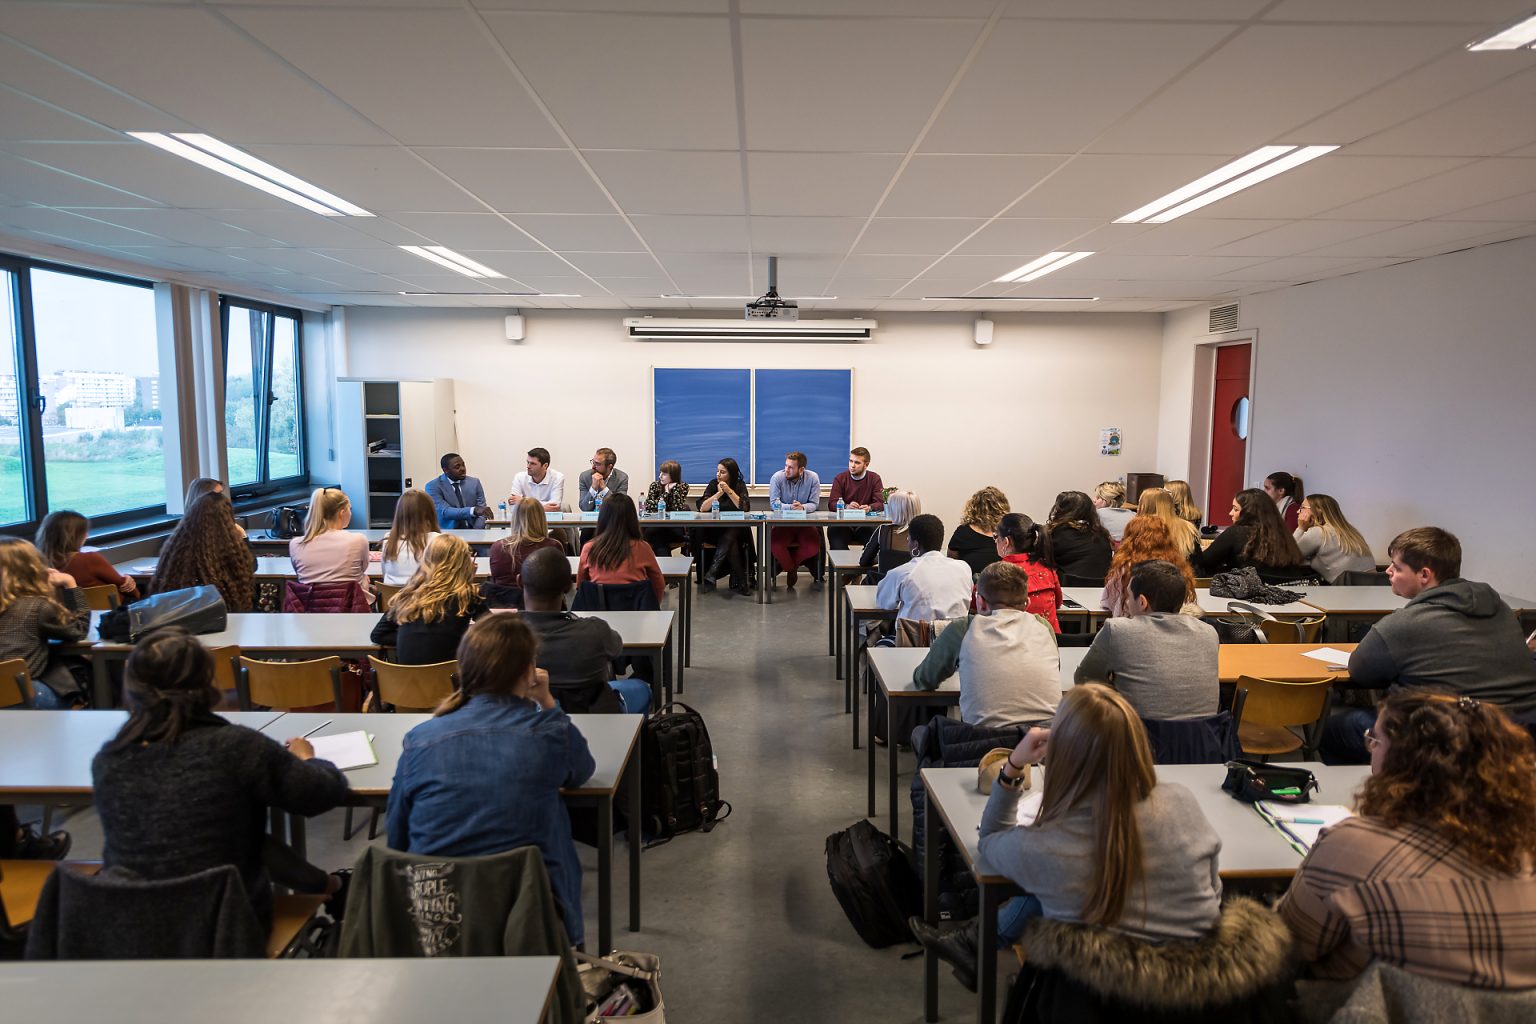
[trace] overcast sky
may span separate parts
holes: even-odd
[[[33,307],[40,375],[66,370],[90,370],[128,373],[139,376],[159,375],[153,290],[42,270],[32,271]],[[0,372],[14,372],[9,354],[0,363]]]

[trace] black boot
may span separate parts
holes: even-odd
[[[705,571],[703,578],[704,589],[710,590],[714,589],[719,575],[729,567],[731,553],[728,547],[717,545],[712,562]]]
[[[946,926],[929,924],[919,916],[912,916],[907,921],[915,938],[922,946],[953,966],[956,979],[969,991],[976,992],[977,960],[976,922],[972,921]]]

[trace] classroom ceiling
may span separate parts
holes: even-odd
[[[320,304],[673,309],[739,308],[739,297],[764,291],[767,255],[780,256],[779,290],[809,310],[1168,310],[1355,272],[1536,233],[1536,51],[1468,53],[1465,44],[1531,12],[1531,0],[240,0],[74,3],[0,1],[0,232]],[[324,218],[124,136],[125,131],[207,132],[378,214],[375,218]],[[1340,144],[1338,151],[1165,225],[1111,223],[1131,210],[1265,144]],[[455,275],[397,247],[445,245],[508,276],[484,282]],[[993,278],[1053,250],[1096,254],[1028,285],[993,285]],[[1020,303],[1020,296],[1101,296],[1093,305]],[[580,298],[536,298],[511,292],[566,293]]]

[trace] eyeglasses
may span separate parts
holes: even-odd
[[[1368,728],[1363,731],[1363,736],[1368,750],[1373,750],[1384,741],[1382,737],[1378,736],[1372,728]]]

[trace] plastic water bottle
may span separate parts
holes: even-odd
[[[506,502],[503,501],[498,504],[498,519],[503,522],[507,521],[508,515],[508,507]]]
[[[600,513],[602,502],[602,494],[594,495],[594,505],[593,509],[594,513]]]
[[[845,500],[840,496],[836,503],[835,509],[837,518],[840,519],[844,517],[846,506]]]
[[[779,515],[782,511],[782,502],[776,498],[771,501],[771,508],[774,515]]]
[[[712,500],[710,509],[712,517],[719,519],[721,508],[718,497]]]

